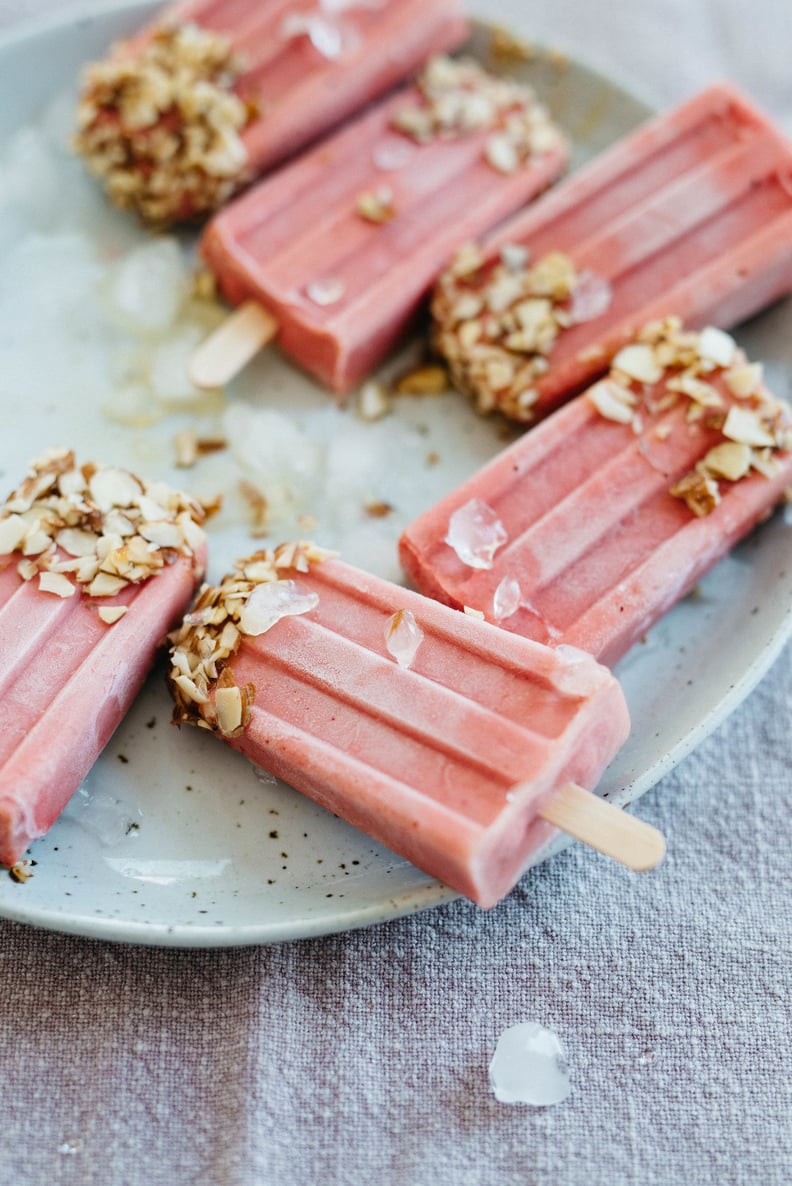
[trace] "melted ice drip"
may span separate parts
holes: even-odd
[[[387,649],[401,667],[407,668],[411,666],[420,645],[424,637],[423,631],[418,625],[412,612],[408,610],[399,610],[387,621],[385,629],[385,639]]]
[[[240,614],[239,626],[242,633],[249,636],[257,636],[264,633],[284,617],[303,614],[315,608],[319,601],[318,594],[311,592],[303,592],[294,580],[278,580],[258,585],[253,589]]]
[[[489,1068],[490,1081],[496,1097],[501,1103],[525,1103],[538,1107],[545,1107],[564,1101],[571,1093],[564,1049],[556,1035],[536,1022],[525,1022],[508,1028],[500,1037]]]
[[[486,503],[479,499],[472,499],[454,512],[450,518],[445,542],[455,551],[461,562],[475,569],[491,569],[495,552],[507,541],[508,535],[493,509]]]

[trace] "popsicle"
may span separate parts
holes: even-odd
[[[78,110],[77,146],[92,172],[102,178],[112,201],[157,225],[192,218],[217,208],[245,181],[282,161],[403,80],[432,54],[457,47],[469,31],[458,0],[319,0],[312,4],[281,0],[188,0],[169,6],[138,36],[116,45],[109,59],[86,68]]]
[[[188,606],[203,570],[205,550],[202,507],[163,484],[147,484],[121,468],[78,465],[72,452],[54,449],[34,463],[24,481],[0,509],[0,653],[3,659],[3,682],[0,694],[0,862],[13,866],[33,840],[46,834],[102,750],[144,681],[164,636]]]
[[[311,544],[299,542],[244,558],[217,587],[205,587],[182,627],[173,634],[169,683],[176,702],[174,721],[208,729],[256,763],[483,906],[490,906],[506,894],[553,831],[550,819],[573,831],[580,800],[606,815],[609,827],[637,826],[633,866],[648,867],[661,858],[664,843],[656,830],[581,789],[593,787],[629,732],[628,713],[620,687],[608,671],[577,649],[538,646],[346,565]]]
[[[792,147],[772,123],[731,85],[712,86],[639,128],[501,227],[478,248],[468,244],[441,276],[433,298],[433,344],[448,361],[455,384],[473,397],[480,412],[499,411],[511,419],[530,424],[604,373],[612,356],[647,321],[675,313],[693,329],[714,323],[727,330],[792,288]]]
[[[699,332],[684,330],[676,318],[651,323],[616,354],[609,374],[534,428],[408,527],[400,540],[401,561],[414,586],[448,604],[475,608],[506,629],[549,644],[578,646],[608,665],[614,664],[722,556],[772,510],[792,485],[792,418],[789,407],[764,388],[761,365],[748,363],[730,335],[711,326]]]
[[[443,263],[460,243],[487,230],[547,187],[565,167],[568,146],[530,88],[487,73],[472,60],[437,57],[429,62],[415,85],[395,94],[298,159],[254,187],[209,222],[200,248],[227,298],[261,327],[238,358],[237,344],[221,334],[198,352],[191,372],[194,383],[205,387],[223,384],[269,336],[277,333],[280,346],[330,389],[341,394],[363,378],[398,341],[411,322]]]

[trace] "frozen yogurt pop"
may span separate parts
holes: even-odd
[[[0,509],[0,654],[3,660],[3,688],[0,694],[0,862],[13,866],[31,842],[48,831],[102,750],[143,683],[165,635],[189,603],[203,571],[205,548],[202,508],[186,496],[162,484],[147,484],[123,469],[78,464],[72,451],[51,451],[34,463],[26,478]]]
[[[323,0],[302,4],[287,0],[189,0],[169,6],[138,36],[115,46],[111,57],[86,69],[79,106],[76,145],[93,173],[101,177],[113,202],[158,225],[197,217],[216,209],[242,184],[296,152],[400,82],[431,55],[457,47],[468,31],[458,0]]]
[[[472,60],[437,57],[428,64],[413,87],[403,89],[244,194],[210,221],[202,239],[202,252],[227,298],[240,309],[244,333],[234,319],[198,352],[192,370],[193,381],[203,388],[223,384],[272,335],[292,358],[334,392],[344,393],[378,364],[406,331],[441,267],[460,243],[489,229],[546,188],[566,166],[567,143],[529,87],[489,74]]]
[[[684,330],[676,318],[651,323],[616,354],[609,374],[530,431],[407,528],[400,542],[400,557],[410,579],[420,590],[453,606],[470,606],[510,631],[553,645],[575,645],[611,666],[736,543],[767,515],[792,487],[792,418],[789,407],[766,391],[760,365],[748,363],[729,334],[711,327],[698,332]]]
[[[613,355],[644,323],[673,313],[693,329],[714,323],[728,330],[792,288],[792,146],[753,105],[731,86],[715,85],[631,133],[526,210],[511,218],[479,247],[466,246],[439,279],[432,302],[434,347],[447,359],[455,384],[475,399],[478,411],[498,411],[516,421],[530,424],[604,373]]]
[[[553,831],[551,820],[573,833],[588,807],[605,817],[601,847],[641,868],[655,864],[664,851],[660,834],[588,792],[627,736],[630,722],[621,689],[610,672],[574,648],[551,649],[517,637],[337,561],[311,544],[287,544],[242,560],[217,587],[205,587],[181,628],[173,633],[169,684],[176,703],[174,720],[210,730],[252,760],[428,872],[487,907],[506,894]],[[621,849],[614,838],[624,824],[634,828]]]

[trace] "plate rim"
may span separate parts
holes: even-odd
[[[199,923],[168,924],[63,912],[53,908],[0,902],[0,917],[15,923],[91,939],[148,946],[201,949],[273,944],[337,934],[401,918],[457,900],[461,895],[436,880],[426,885],[387,896],[375,903],[343,909],[336,904],[333,915],[241,924],[208,925]],[[739,681],[729,687],[714,708],[666,753],[610,799],[619,806],[627,807],[652,788],[718,728],[759,683],[792,638],[792,608],[790,604],[776,630],[750,664]],[[109,0],[105,3],[87,5],[67,14],[56,12],[15,22],[12,28],[0,31],[0,53],[24,50],[25,44],[65,29],[158,7],[152,0]],[[566,54],[567,60],[599,83],[643,109],[646,119],[658,111],[654,102],[617,82],[576,54]],[[571,837],[560,835],[537,855],[537,865],[574,843]],[[503,27],[498,23],[471,18],[475,30]],[[553,52],[544,46],[535,46],[540,56]]]

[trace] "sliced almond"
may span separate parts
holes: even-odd
[[[765,426],[758,414],[751,409],[740,406],[733,406],[729,411],[722,429],[723,435],[731,440],[742,444],[760,447],[775,445],[775,437]]]
[[[731,441],[716,446],[709,450],[703,460],[703,464],[707,471],[718,477],[722,477],[732,481],[737,481],[749,471],[752,461],[752,450],[748,445]]]
[[[731,393],[737,398],[745,399],[761,389],[763,377],[763,368],[761,363],[752,363],[732,367],[725,375],[725,382]]]
[[[630,378],[642,383],[653,384],[659,382],[663,375],[663,369],[656,360],[653,348],[649,345],[641,343],[635,343],[624,347],[618,352],[613,361],[613,368],[619,370]]]
[[[46,571],[39,572],[39,589],[43,592],[50,593],[64,599],[71,597],[77,592],[77,586],[70,581],[64,574]]]
[[[118,621],[127,613],[128,606],[105,606],[98,609],[98,615],[101,620],[107,624],[111,625]]]
[[[603,379],[588,389],[586,396],[600,414],[605,418],[612,421],[629,425],[633,420],[635,405],[635,397],[628,389],[607,379]]]

